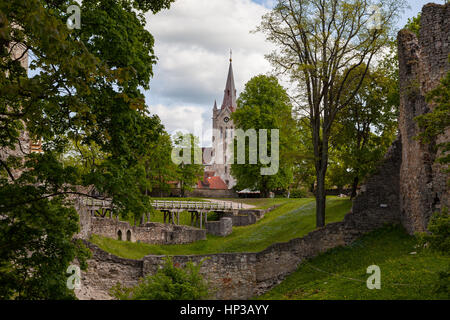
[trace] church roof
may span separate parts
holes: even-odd
[[[230,58],[230,62],[228,74],[226,85],[224,92],[224,96],[222,105],[222,109],[229,107],[233,113],[235,111],[237,107],[236,98],[236,91],[233,72],[232,63],[231,59]]]

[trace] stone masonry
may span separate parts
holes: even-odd
[[[223,217],[218,221],[211,221],[206,223],[205,226],[208,234],[210,234],[218,236],[226,236],[232,233],[233,221],[231,217]]]
[[[421,19],[421,26],[419,39],[411,32],[403,29],[398,36],[398,47],[400,70],[400,111],[399,126],[402,143],[402,159],[400,171],[400,210],[402,223],[410,233],[426,230],[429,218],[433,212],[437,211],[443,206],[449,206],[449,194],[446,182],[448,177],[442,170],[442,166],[434,161],[437,155],[433,148],[433,143],[430,147],[421,143],[414,137],[420,132],[414,118],[422,114],[432,111],[433,106],[425,101],[425,97],[428,92],[439,84],[439,80],[450,70],[450,65],[448,61],[450,50],[450,4],[442,5],[428,4],[423,7]],[[445,135],[438,137],[436,143],[448,141],[450,134],[448,130]]]
[[[212,289],[212,297],[218,299],[247,299],[265,292],[280,282],[290,273],[296,270],[300,263],[329,249],[350,244],[363,234],[381,227],[386,224],[401,223],[410,233],[425,230],[431,213],[442,206],[449,205],[448,192],[446,186],[446,176],[434,161],[436,155],[431,148],[423,145],[413,138],[419,133],[413,117],[431,111],[434,107],[426,103],[424,98],[427,92],[438,84],[439,80],[450,69],[447,58],[450,52],[450,4],[442,5],[429,4],[423,7],[420,41],[410,32],[403,30],[399,33],[400,91],[401,98],[399,128],[400,135],[390,148],[375,174],[371,176],[361,188],[361,192],[354,201],[352,211],[340,222],[332,223],[311,232],[303,238],[294,239],[285,243],[277,243],[260,252],[252,253],[226,253],[209,255],[173,256],[176,265],[182,266],[188,261],[199,262],[203,260],[201,272],[209,281]],[[77,293],[79,298],[84,299],[106,296],[109,289],[116,282],[130,285],[137,282],[140,277],[154,273],[162,265],[164,256],[149,255],[140,260],[132,260],[122,259],[106,253],[92,244],[87,243],[93,252],[88,271],[82,273],[82,292]],[[437,143],[448,140],[449,134],[438,138]]]
[[[185,244],[206,239],[206,230],[187,226],[157,223],[148,223],[138,226],[131,226],[128,222],[117,220],[119,219],[94,217],[83,207],[77,207],[80,219],[80,231],[75,238],[88,240],[91,235],[95,234],[115,239],[134,242],[138,241],[151,244]]]

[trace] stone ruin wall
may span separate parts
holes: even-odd
[[[401,98],[399,128],[400,134],[387,153],[377,172],[369,178],[354,201],[352,211],[340,222],[333,223],[311,232],[303,238],[294,239],[288,242],[274,244],[261,252],[253,253],[226,253],[209,255],[173,256],[175,264],[182,266],[189,260],[195,262],[204,261],[200,272],[210,281],[213,291],[213,297],[217,299],[247,299],[265,292],[283,280],[287,275],[296,270],[301,262],[337,246],[348,245],[365,233],[381,227],[386,224],[401,223],[410,233],[425,230],[430,214],[443,205],[448,205],[448,193],[445,182],[446,177],[434,162],[436,154],[412,138],[419,133],[413,117],[433,109],[425,101],[424,96],[449,69],[447,58],[449,53],[450,5],[438,5],[430,4],[423,7],[420,41],[412,33],[403,30],[399,33],[400,87]],[[89,262],[89,272],[82,272],[82,282],[84,293],[77,294],[79,298],[106,297],[110,287],[117,282],[132,284],[137,282],[140,277],[154,273],[162,265],[164,256],[149,255],[140,260],[129,260],[116,257],[103,251],[94,245],[87,243],[94,253]],[[442,136],[437,141],[448,141],[448,136]]]
[[[402,143],[402,160],[400,172],[400,217],[403,225],[411,234],[417,231],[425,231],[431,214],[444,206],[449,206],[449,194],[446,183],[447,177],[442,171],[442,166],[434,161],[437,155],[431,146],[422,144],[414,138],[418,134],[419,130],[414,118],[422,114],[432,111],[433,106],[425,102],[425,96],[431,89],[435,88],[450,69],[448,60],[450,52],[450,4],[442,5],[428,4],[423,7],[421,18],[421,26],[419,39],[411,32],[403,29],[398,36],[398,46],[400,70],[400,108],[399,127]],[[437,138],[437,143],[448,141],[450,136],[450,130],[444,135]]]
[[[370,178],[366,191],[355,200],[353,211],[345,216],[344,221],[329,224],[324,227],[311,232],[303,238],[297,238],[285,243],[277,243],[260,252],[252,253],[227,253],[204,255],[181,255],[173,256],[174,263],[179,266],[184,266],[186,262],[190,260],[196,263],[203,261],[200,272],[209,282],[212,289],[212,298],[219,299],[247,299],[263,293],[279,283],[288,275],[297,269],[298,265],[303,261],[338,246],[348,245],[365,233],[379,228],[388,223],[399,223],[398,210],[395,206],[398,202],[398,176],[401,153],[400,143],[398,140],[387,154],[382,165],[377,173]],[[153,274],[163,265],[165,256],[153,255],[146,256],[140,260],[132,260],[120,258],[105,252],[87,241],[86,245],[93,251],[93,256],[88,262],[89,268],[87,272],[82,271],[82,289],[76,292],[79,299],[100,299],[109,298],[108,291],[116,282],[133,285],[143,276]],[[372,199],[369,192],[374,192],[379,196]]]
[[[208,234],[210,234],[218,236],[223,236],[221,237],[227,236],[232,233],[233,225],[233,221],[231,217],[223,217],[218,221],[214,221],[206,222],[205,225],[206,230]]]
[[[185,226],[169,224],[155,223],[148,223],[138,226],[132,226],[127,222],[109,218],[93,217],[84,207],[76,207],[80,217],[80,231],[76,236],[76,238],[88,240],[92,234],[96,234],[102,236],[114,239],[119,239],[119,230],[121,235],[121,240],[135,242],[139,241],[144,243],[164,245],[175,244],[185,244],[206,239],[206,230]]]

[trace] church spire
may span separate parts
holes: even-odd
[[[225,107],[230,107],[231,111],[235,111],[237,106],[236,101],[236,92],[234,78],[232,64],[231,49],[230,52],[230,62],[227,80],[226,85],[224,92],[224,97],[221,109],[227,108]]]

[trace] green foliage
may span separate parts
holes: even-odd
[[[421,13],[419,12],[417,16],[410,18],[408,18],[407,25],[406,23],[405,28],[416,34],[417,38],[419,38],[421,25],[420,23],[421,21]]]
[[[203,261],[195,265],[191,261],[187,262],[184,269],[179,266],[174,264],[171,257],[167,257],[163,267],[157,271],[155,275],[148,276],[141,280],[139,284],[131,288],[127,288],[118,284],[111,289],[111,294],[116,298],[122,300],[199,300],[207,298],[209,295],[208,285],[200,273],[200,269]]]
[[[434,291],[437,295],[442,296],[448,300],[449,298],[450,300],[450,263],[445,271],[440,271],[438,274],[438,279],[434,287]]]
[[[307,191],[303,189],[293,189],[295,190],[291,190],[290,195],[291,198],[305,198],[309,196],[309,195]]]
[[[431,112],[419,116],[415,118],[422,131],[418,136],[419,140],[424,143],[433,143],[438,136],[445,133],[450,126],[450,72],[448,72],[446,76],[441,80],[441,84],[427,94],[427,102],[433,104],[433,108]],[[440,153],[436,160],[437,161],[443,164],[450,164],[450,142],[438,143],[436,147],[439,149]]]
[[[332,130],[335,120],[354,98],[359,90],[367,72],[353,72],[363,65],[366,71],[373,65],[375,59],[389,43],[395,31],[395,24],[401,10],[406,6],[406,2],[402,0],[374,1],[312,0],[293,1],[279,0],[272,10],[262,18],[261,24],[257,30],[266,34],[267,40],[273,42],[277,48],[267,57],[279,74],[288,75],[296,91],[292,99],[296,102],[298,114],[308,117],[308,126],[311,133],[311,147],[316,180],[317,218],[317,227],[323,227],[325,222],[326,178],[329,161],[330,142],[336,132]],[[373,15],[366,13],[369,6],[378,6],[377,25],[373,24]]]
[[[356,189],[359,183],[375,170],[380,161],[395,138],[397,130],[398,104],[395,98],[390,98],[391,88],[396,86],[397,80],[391,77],[389,69],[381,66],[373,70],[368,70],[366,75],[358,92],[352,99],[346,108],[341,111],[337,117],[334,125],[331,141],[329,177],[332,184],[340,187],[348,185],[352,185],[352,197],[356,195]],[[351,76],[365,72],[365,65],[352,71]]]
[[[140,216],[150,208],[149,200],[143,191],[150,186],[145,174],[145,162],[148,150],[164,130],[158,118],[147,113],[141,88],[147,88],[156,58],[153,53],[154,38],[145,29],[144,13],[150,9],[153,13],[170,6],[171,0],[101,1],[88,0],[81,2],[82,29],[68,29],[66,23],[68,16],[66,10],[69,5],[78,3],[74,1],[12,0],[0,2],[0,148],[6,153],[0,160],[0,299],[52,299],[75,298],[66,286],[66,267],[76,258],[85,266],[86,251],[80,243],[71,241],[78,228],[78,216],[67,197],[77,192],[76,186],[94,185],[98,191],[113,198],[114,208]],[[21,150],[17,140],[25,128],[31,139],[43,141],[43,154],[14,154],[13,149]],[[29,66],[34,75],[29,78],[19,59],[22,52],[32,53]],[[10,54],[13,47],[20,50],[17,55]]]
[[[207,240],[184,245],[152,245],[144,243],[134,243],[97,236],[92,236],[92,242],[104,250],[121,257],[132,259],[140,259],[148,254],[164,255],[208,254],[226,252],[258,252],[275,243],[286,242],[292,239],[304,236],[315,229],[315,219],[314,214],[315,210],[314,199],[310,198],[293,199],[266,198],[262,199],[241,199],[245,203],[252,204],[259,208],[268,208],[276,204],[281,206],[265,214],[264,218],[252,225],[239,227],[233,227],[233,233],[225,237],[207,235]],[[351,208],[351,203],[348,199],[329,196],[327,200],[327,223],[341,221]]]
[[[295,272],[290,275],[279,285],[256,299],[283,300],[410,300],[449,299],[449,291],[444,291],[448,286],[448,267],[450,263],[450,257],[430,250],[417,250],[415,237],[408,235],[404,229],[398,226],[388,226],[365,235],[349,246],[334,248],[314,258],[303,262]],[[380,267],[381,273],[381,290],[369,290],[365,284],[369,276],[366,272],[369,265],[376,265]],[[435,290],[441,286],[441,291]]]
[[[176,175],[180,184],[181,196],[184,197],[185,191],[189,191],[193,190],[193,186],[201,179],[203,172],[201,149],[198,144],[198,138],[191,134],[186,134],[178,133],[175,139],[175,146],[174,151],[179,154],[183,154],[182,159],[178,165],[176,172]]]
[[[231,115],[236,127],[245,131],[251,129],[255,129],[257,135],[259,129],[279,129],[279,165],[278,172],[273,175],[261,175],[261,168],[265,168],[270,166],[261,163],[259,158],[257,164],[250,164],[248,156],[250,151],[259,153],[259,134],[257,140],[257,150],[249,150],[250,146],[246,143],[245,151],[246,157],[246,164],[239,164],[237,160],[237,140],[235,136],[235,161],[231,171],[237,182],[235,189],[241,190],[248,188],[252,190],[260,190],[262,197],[268,197],[268,193],[277,189],[286,190],[292,181],[293,171],[293,156],[295,148],[297,144],[295,133],[295,122],[292,116],[292,107],[285,89],[280,85],[275,77],[270,77],[263,75],[259,75],[248,81],[243,92],[239,96],[237,110]],[[267,150],[271,151],[271,138],[267,137],[268,143]]]
[[[147,178],[150,183],[151,190],[159,190],[161,193],[170,191],[171,186],[170,182],[176,181],[178,167],[173,162],[171,158],[172,147],[173,149],[171,138],[169,134],[163,133],[154,143],[148,152],[148,158],[145,162],[145,167]]]
[[[207,215],[207,220],[210,221],[219,221],[220,219],[220,215],[218,213],[214,212],[208,212]]]
[[[429,232],[427,233],[418,233],[418,240],[419,244],[423,246],[428,246],[432,250],[438,251],[446,254],[450,254],[450,216],[446,207],[440,212],[435,212],[430,219],[427,228]]]

